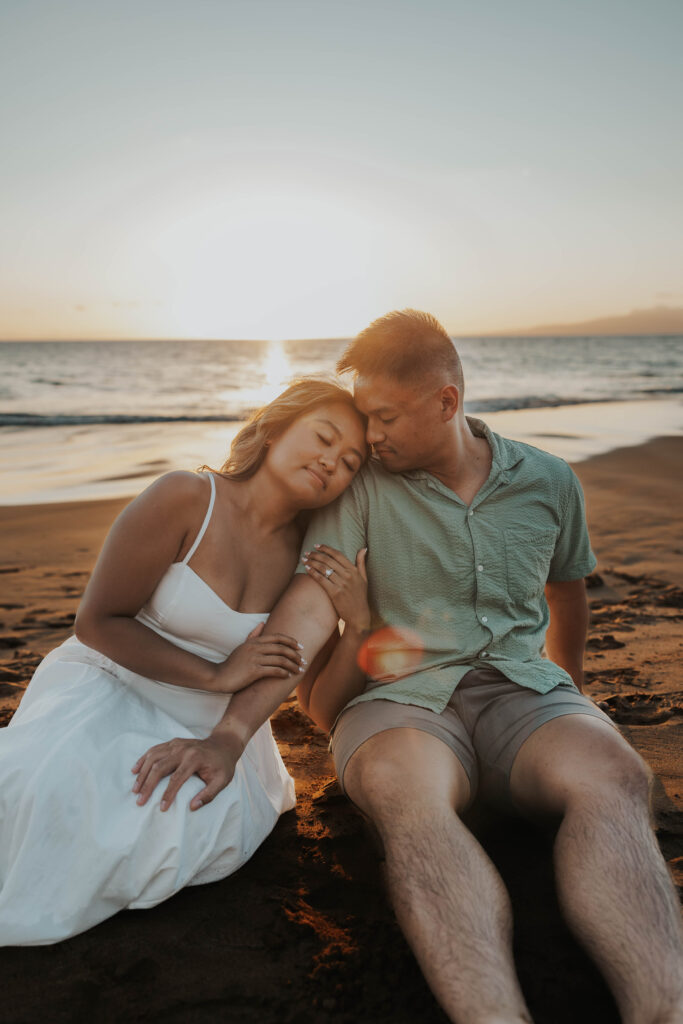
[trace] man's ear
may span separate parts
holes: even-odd
[[[460,397],[458,389],[455,385],[446,385],[441,390],[440,396],[442,416],[445,421],[449,420],[455,415],[459,408],[460,404]]]

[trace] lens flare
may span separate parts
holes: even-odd
[[[375,679],[384,679],[406,674],[419,665],[422,660],[424,645],[419,634],[407,628],[387,626],[371,634],[363,644],[357,656],[358,665],[366,674]]]

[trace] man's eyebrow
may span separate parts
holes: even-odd
[[[342,433],[338,426],[332,421],[325,418],[322,417],[318,418],[318,422],[324,423],[329,426],[340,439],[343,437]],[[349,450],[360,457],[358,458],[363,462],[364,455],[357,449],[353,447]]]
[[[377,415],[389,413],[393,412],[397,412],[398,407],[394,405],[385,406],[378,407],[369,411],[366,415]]]

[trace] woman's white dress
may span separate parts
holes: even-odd
[[[135,674],[71,637],[41,662],[8,728],[0,730],[0,946],[49,944],[84,931],[123,908],[149,908],[170,897],[182,887],[222,879],[245,863],[273,828],[280,814],[295,805],[294,785],[283,764],[268,721],[256,732],[238,763],[233,781],[201,810],[189,812],[190,799],[205,785],[196,775],[186,782],[169,810],[160,813],[159,802],[166,786],[163,781],[145,806],[137,806],[132,766],[150,746],[178,737],[205,738],[223,715],[230,697],[171,685]],[[177,646],[216,663],[225,659],[268,614],[236,613],[188,565],[209,523],[215,498],[215,482],[211,475],[211,501],[202,527],[184,562],[172,564],[136,618]]]

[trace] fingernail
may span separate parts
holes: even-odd
[[[142,805],[144,801],[144,798],[141,794],[136,801],[138,805]]]
[[[163,799],[160,804],[160,809],[162,812],[166,810],[168,806],[167,802]]]
[[[302,650],[304,649],[304,645],[299,642],[297,642],[297,645],[300,650]]]
[[[301,664],[305,666],[308,664],[307,660],[303,658],[301,660]]]
[[[305,563],[309,560],[305,554],[301,559],[302,562]]]
[[[318,549],[322,546],[321,545],[317,543],[313,546],[317,549]]]

